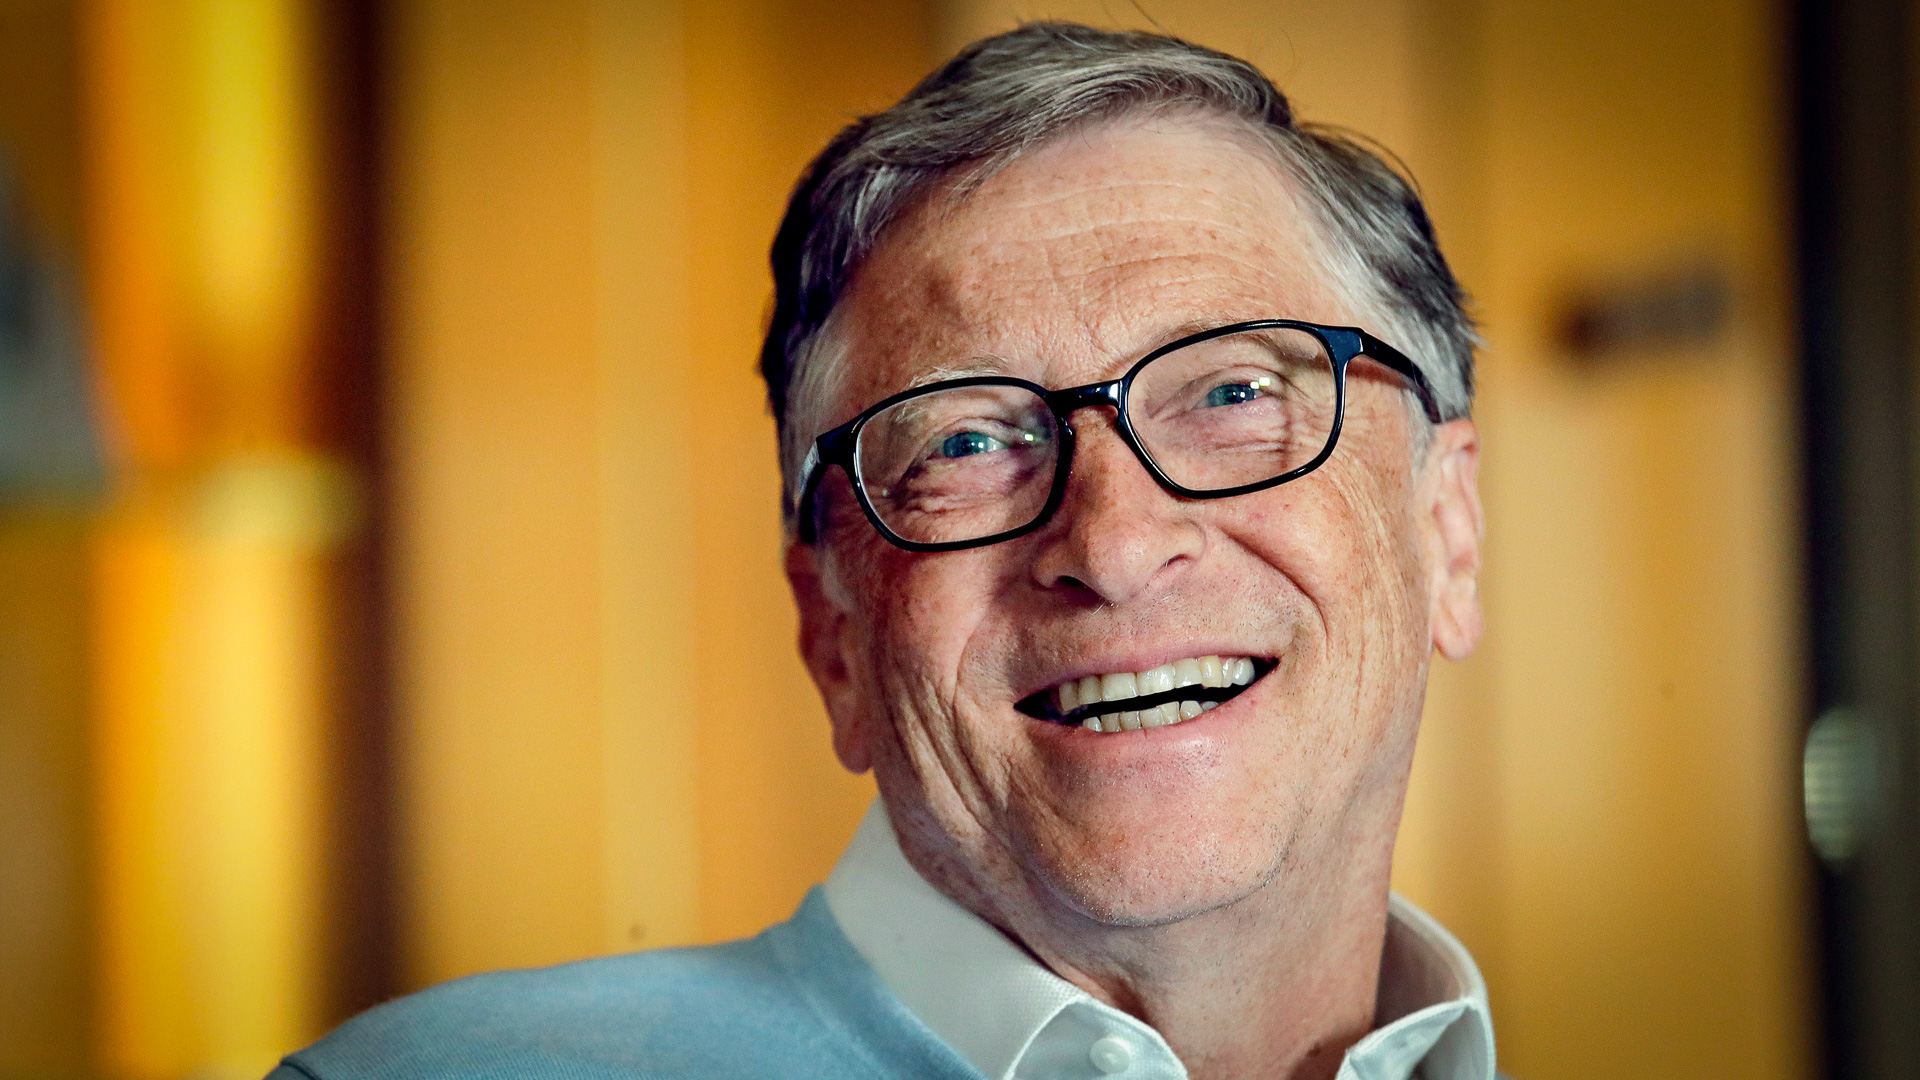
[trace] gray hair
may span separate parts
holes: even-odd
[[[1441,254],[1428,216],[1412,183],[1374,152],[1344,133],[1296,121],[1287,99],[1256,67],[1233,57],[1170,36],[1042,21],[975,42],[918,84],[898,104],[849,124],[812,162],[797,184],[771,250],[775,301],[760,360],[778,427],[789,524],[801,467],[841,366],[830,325],[837,303],[888,227],[943,182],[963,193],[1011,161],[1076,129],[1146,111],[1192,108],[1241,122],[1272,146],[1320,231],[1327,260],[1352,302],[1378,320],[1377,332],[1415,360],[1428,377],[1444,420],[1465,417],[1471,408],[1475,335],[1464,292]]]

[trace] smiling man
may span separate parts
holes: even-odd
[[[1389,872],[1432,654],[1463,657],[1479,637],[1477,435],[1468,415],[1473,331],[1419,202],[1403,178],[1353,141],[1296,123],[1283,96],[1244,62],[1165,37],[1039,23],[975,44],[886,111],[850,125],[816,160],[797,189],[772,251],[777,303],[761,361],[781,433],[789,528],[785,564],[802,617],[801,650],[827,704],[840,761],[877,779],[880,796],[830,880],[787,922],[751,941],[467,980],[369,1014],[285,1066],[308,1075],[537,1075],[1489,1079],[1493,1037],[1481,980],[1464,950],[1433,921],[1389,893]]]

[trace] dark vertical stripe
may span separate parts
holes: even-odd
[[[359,484],[360,524],[332,567],[333,640],[335,645],[328,771],[330,803],[327,867],[328,1020],[337,1021],[394,995],[399,990],[398,878],[390,569],[390,456],[383,421],[387,388],[383,351],[384,39],[383,5],[376,0],[344,0],[313,5],[321,40],[319,76],[325,111],[325,295],[320,322],[314,390],[319,441],[347,462]]]
[[[1909,0],[1795,0],[1797,230],[1806,459],[1807,543],[1813,715],[1838,705],[1859,709],[1882,725],[1885,775],[1895,783],[1882,801],[1882,820],[1858,859],[1843,869],[1816,868],[1826,1069],[1830,1079],[1920,1077],[1920,862],[1914,806],[1916,615],[1915,603],[1914,412],[1912,369],[1914,273],[1911,40]]]

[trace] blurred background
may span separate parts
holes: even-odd
[[[1901,0],[1140,0],[541,0],[0,0],[0,1077],[242,1078],[385,997],[479,970],[746,935],[784,916],[831,865],[872,791],[833,762],[779,571],[774,432],[754,370],[772,228],[799,168],[850,117],[887,105],[960,44],[1030,17],[1165,28],[1262,64],[1309,118],[1354,127],[1397,153],[1417,177],[1482,320],[1489,636],[1472,661],[1436,671],[1395,882],[1464,938],[1489,976],[1504,1069],[1524,1079],[1920,1077],[1920,785],[1915,785],[1915,523],[1913,21]]]

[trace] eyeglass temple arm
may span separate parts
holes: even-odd
[[[821,457],[818,439],[810,447],[801,464],[798,481],[793,499],[788,509],[791,517],[796,523],[797,539],[804,544],[812,544],[815,540],[815,530],[810,504],[821,473]]]
[[[1444,422],[1432,386],[1422,370],[1403,353],[1365,331],[1359,331],[1363,354],[1406,377],[1412,385],[1429,421],[1437,425]]]
[[[796,536],[801,543],[810,545],[816,542],[817,530],[813,506],[816,490],[830,465],[839,464],[849,468],[846,446],[849,433],[856,420],[824,433],[815,440],[804,457],[799,470],[799,481],[791,511],[796,522]]]

